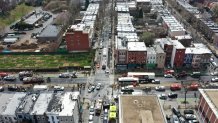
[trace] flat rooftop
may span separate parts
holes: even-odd
[[[21,92],[17,93],[19,92],[15,93],[7,105],[5,111],[1,114],[6,115],[15,115],[15,112],[17,108],[20,104],[24,97],[25,97],[26,93]]]
[[[49,104],[50,100],[51,101],[53,93],[52,92],[49,92],[45,93],[41,93],[36,101],[32,111],[31,114],[39,115],[43,115],[47,110],[47,108]]]
[[[0,101],[1,99],[0,104],[0,113],[1,115],[3,111],[4,112],[7,106],[7,105],[14,95],[14,93],[0,93]]]
[[[61,26],[49,25],[41,32],[42,33],[38,36],[41,37],[57,37],[60,32],[62,28]]]
[[[35,102],[37,99],[39,95],[40,94],[28,94],[30,95],[26,95],[23,100],[22,102],[17,109],[17,112],[20,113],[27,113],[31,112],[35,103]]]
[[[29,17],[28,18],[24,20],[24,22],[31,25],[34,24],[44,16],[43,13],[39,12],[39,13],[34,14]]]
[[[119,97],[120,104],[119,105],[119,111],[120,123],[164,123],[166,122],[164,117],[163,114],[162,109],[159,103],[157,96],[149,95],[150,96],[133,95],[135,96],[129,95],[123,95]]]
[[[147,49],[144,42],[128,42],[128,46],[127,44],[128,47],[128,51],[147,51]]]

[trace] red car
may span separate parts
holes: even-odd
[[[188,85],[188,89],[191,91],[197,91],[200,86],[198,83],[194,82],[189,86]]]
[[[8,74],[4,72],[0,72],[0,77],[2,77],[2,78],[6,76],[8,76]]]
[[[178,83],[175,83],[170,86],[170,90],[173,91],[181,90],[182,86],[182,85]]]

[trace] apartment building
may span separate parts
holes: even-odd
[[[199,89],[200,95],[198,103],[198,113],[199,113],[201,118],[202,118],[204,123],[218,123],[218,118],[217,109],[218,111],[217,106],[218,106],[217,99],[218,90],[216,89]]]
[[[95,29],[95,24],[97,17],[98,19],[98,14],[99,4],[95,3],[90,3],[88,7],[85,13],[84,12],[84,17],[83,17],[81,22],[78,24],[70,26],[70,27],[65,34],[65,38],[67,46],[67,50],[71,52],[81,52],[90,50],[90,49],[92,45],[92,41],[94,37]]]
[[[144,68],[144,67],[146,63],[147,53],[147,49],[144,42],[128,42],[127,46],[128,48],[128,55],[127,57],[128,69],[139,68]]]

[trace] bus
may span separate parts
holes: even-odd
[[[119,84],[132,85],[134,83],[138,83],[139,81],[139,79],[138,78],[130,77],[122,77],[118,78],[118,80]]]
[[[103,48],[103,57],[106,57],[107,55],[107,48]]]
[[[139,82],[141,83],[148,82],[153,82],[151,81],[155,79],[155,73],[153,72],[128,72],[127,75],[129,77],[135,77],[139,78]]]

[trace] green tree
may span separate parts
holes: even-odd
[[[154,37],[155,39],[155,34],[151,32],[144,32],[140,37],[140,41],[143,42],[145,42],[146,46],[152,45],[153,43]]]

